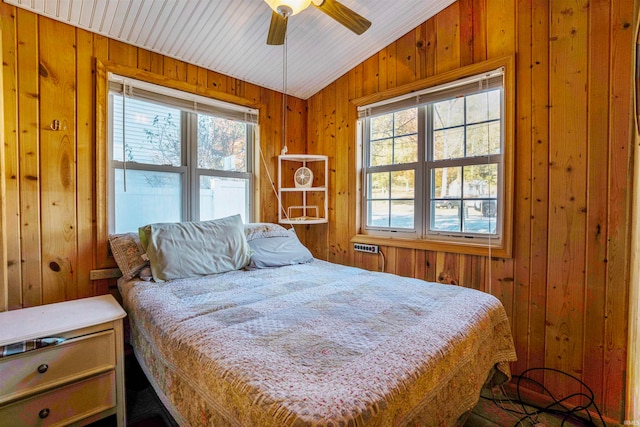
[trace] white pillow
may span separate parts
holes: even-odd
[[[249,269],[266,268],[305,263],[313,261],[313,257],[309,250],[299,241],[294,231],[290,230],[283,236],[277,236],[258,238],[249,241],[249,245],[252,249],[251,258]]]
[[[249,263],[250,248],[245,237],[243,224],[240,215],[236,215],[216,220],[199,222],[163,223],[147,225],[139,229],[140,240],[147,253],[149,260],[154,281],[160,281],[206,275],[241,269]]]

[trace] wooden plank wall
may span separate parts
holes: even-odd
[[[4,160],[5,144],[1,141],[0,146],[0,311],[4,311],[8,309],[8,287],[6,263],[7,256],[6,239],[6,187],[4,181],[1,177],[5,177],[5,164]],[[4,135],[4,97],[0,90],[0,135]],[[0,82],[3,78],[2,73],[4,73],[0,68]],[[0,31],[0,46],[2,42],[2,34]]]
[[[330,202],[329,223],[325,226],[307,226],[306,243],[318,258],[378,270],[383,263],[379,256],[354,252],[349,240],[356,234],[357,194],[355,107],[350,100],[483,60],[516,53],[517,65],[517,99],[514,255],[510,260],[381,246],[389,272],[489,291],[502,301],[511,320],[519,361],[512,366],[516,374],[529,368],[546,367],[561,370],[582,379],[595,392],[597,404],[610,420],[623,422],[629,279],[629,249],[632,161],[631,128],[631,96],[634,2],[619,0],[460,0],[374,55],[308,100],[308,152],[330,156]],[[565,376],[552,372],[532,374],[560,397],[582,390],[579,385]]]
[[[358,186],[355,106],[348,101],[486,59],[517,54],[517,98],[514,258],[502,259],[382,246],[388,272],[475,288],[493,293],[504,303],[512,323],[519,361],[512,366],[516,374],[533,367],[556,368],[581,378],[595,391],[597,404],[611,420],[623,421],[628,312],[629,246],[632,161],[631,130],[631,86],[634,7],[639,0],[460,0],[374,55],[306,101],[287,96],[287,141],[290,151],[329,155],[329,224],[297,227],[303,240],[318,258],[371,269],[381,268],[380,257],[353,252],[350,239],[356,232]],[[88,273],[97,263],[95,211],[95,137],[93,59],[121,64],[241,97],[261,105],[261,148],[273,177],[282,139],[282,94],[59,23],[2,3],[0,9],[2,36],[4,119],[3,206],[6,217],[2,244],[7,250],[1,274],[6,278],[6,303],[10,309],[104,293],[106,282],[89,282]],[[260,174],[261,220],[276,221],[277,205],[264,171]],[[536,375],[550,389],[562,395],[581,390],[562,376],[549,373]],[[62,123],[59,131],[50,130],[54,119]]]
[[[152,72],[170,79],[242,98],[260,108],[260,141],[262,151],[272,177],[276,177],[277,156],[282,148],[282,94],[208,70],[94,34],[2,3],[0,9],[2,36],[4,116],[4,155],[1,205],[6,213],[6,226],[2,227],[2,244],[6,249],[6,260],[0,255],[7,286],[0,281],[0,292],[6,289],[6,305],[13,309],[107,293],[108,281],[89,281],[89,272],[98,265],[105,266],[99,255],[106,252],[96,244],[96,205],[105,206],[104,201],[96,201],[94,60]],[[292,153],[305,150],[307,101],[287,96],[287,141]],[[263,165],[260,160],[260,221],[277,221],[277,205]],[[0,310],[5,305],[4,293],[0,293]],[[59,130],[51,130],[56,119],[60,124]]]
[[[629,296],[630,301],[629,320],[629,347],[627,351],[627,374],[626,378],[628,382],[626,395],[627,403],[625,419],[630,420],[640,419],[640,192],[636,190],[640,188],[640,168],[636,167],[640,164],[640,150],[635,149],[634,156],[634,178],[633,185],[635,189],[632,202],[631,249],[631,256],[630,260],[631,272],[630,282],[631,286]],[[640,147],[640,54],[640,8],[640,4],[636,4],[634,25],[636,37],[635,79],[635,103],[634,114],[635,118],[634,137],[635,147]]]

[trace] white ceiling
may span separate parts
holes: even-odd
[[[263,0],[4,0],[5,2],[66,23],[252,83],[282,92],[285,85],[283,77],[283,64],[286,49],[286,93],[305,100],[363,61],[449,5],[455,0],[339,0],[345,5],[372,22],[368,31],[358,36],[312,6],[289,19],[286,46],[267,46],[266,41],[272,11]]]

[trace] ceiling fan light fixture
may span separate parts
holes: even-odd
[[[264,0],[275,12],[288,16],[296,15],[298,13],[310,6],[312,0]]]
[[[362,34],[371,26],[371,22],[354,11],[344,5],[337,0],[264,0],[272,10],[268,36],[267,37],[267,45],[284,45],[285,43],[288,18],[304,10],[312,4],[319,10],[358,35]]]

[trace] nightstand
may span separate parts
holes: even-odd
[[[84,425],[115,413],[118,427],[125,427],[125,397],[124,374],[123,332],[122,319],[127,315],[111,294],[95,297],[45,305],[0,313],[0,346],[46,337],[59,337],[65,340],[55,345],[0,358],[0,425],[14,426]]]

